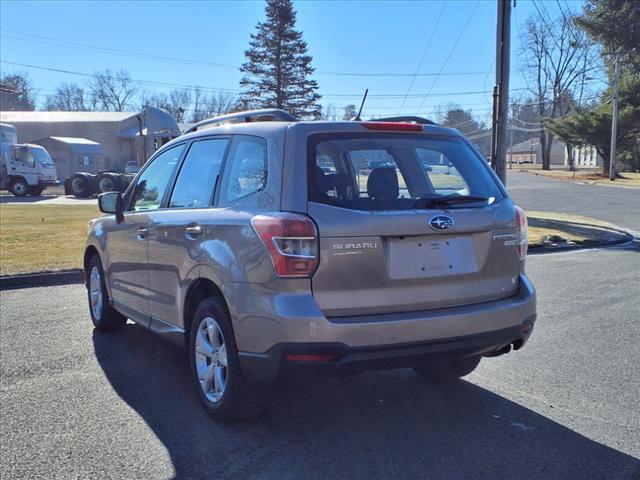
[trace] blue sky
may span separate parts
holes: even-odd
[[[490,115],[491,93],[460,94],[491,90],[494,82],[495,32],[496,2],[492,0],[374,1],[293,1],[298,13],[297,24],[309,45],[324,107],[331,103],[338,109],[349,103],[358,104],[366,87],[370,95],[365,110],[366,115],[392,115],[397,113],[432,33],[433,37],[418,73],[442,75],[416,77],[402,112],[434,117],[437,107],[455,103],[471,109],[482,119]],[[237,91],[240,75],[237,68],[243,61],[250,34],[264,17],[263,1],[207,2],[148,1],[130,2],[38,2],[1,0],[0,5],[0,56],[2,72],[27,71],[35,86],[41,102],[62,82],[86,83],[86,77],[13,65],[8,62],[87,73],[107,68],[128,70],[134,79],[226,89]],[[539,12],[530,0],[518,0],[512,19],[512,97],[524,95],[518,52],[525,19]],[[537,5],[554,18],[559,15],[559,5],[579,11],[582,1],[537,0]],[[60,41],[141,53],[145,55],[126,55],[65,43]],[[409,76],[386,76],[346,75],[344,74],[401,73]],[[150,56],[194,60],[187,63]],[[144,87],[149,90],[166,91],[172,87]],[[399,95],[382,98],[375,95]]]

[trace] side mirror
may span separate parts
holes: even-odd
[[[115,214],[117,222],[120,223],[124,219],[123,214],[123,201],[122,196],[120,192],[107,192],[99,195],[98,199],[98,203],[100,211],[104,213],[111,214]]]

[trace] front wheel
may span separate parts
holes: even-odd
[[[261,411],[264,399],[264,389],[262,385],[247,381],[241,371],[239,364],[238,354],[228,311],[224,303],[218,298],[202,300],[196,311],[191,325],[189,341],[189,353],[193,380],[200,399],[207,412],[216,420],[225,422],[253,416]]]
[[[481,360],[481,356],[473,356],[442,364],[414,367],[414,369],[418,375],[430,381],[443,382],[459,379],[473,372],[477,367]]]
[[[100,259],[97,255],[94,255],[89,262],[86,273],[87,277],[87,291],[91,317],[94,325],[97,330],[107,332],[114,332],[120,330],[125,326],[127,319],[113,308],[109,304],[103,271]]]
[[[10,187],[10,190],[13,195],[17,197],[21,197],[26,196],[29,190],[29,187],[26,181],[22,178],[18,178],[13,180]]]

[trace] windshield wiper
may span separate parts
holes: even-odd
[[[468,196],[456,194],[452,194],[450,195],[429,195],[423,196],[415,200],[411,207],[412,208],[427,208],[437,206],[447,205],[459,203],[467,203],[484,202],[488,201],[488,198],[477,196]]]

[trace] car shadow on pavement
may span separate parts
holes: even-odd
[[[598,443],[546,417],[469,382],[461,381],[446,385],[425,384],[410,370],[368,373],[360,376],[303,383],[277,383],[264,414],[253,419],[233,424],[219,424],[210,419],[201,407],[190,380],[186,352],[129,323],[123,332],[112,336],[94,331],[93,340],[97,360],[117,394],[141,416],[168,451],[178,478],[400,478],[515,478],[528,479],[639,478],[640,460]]]

